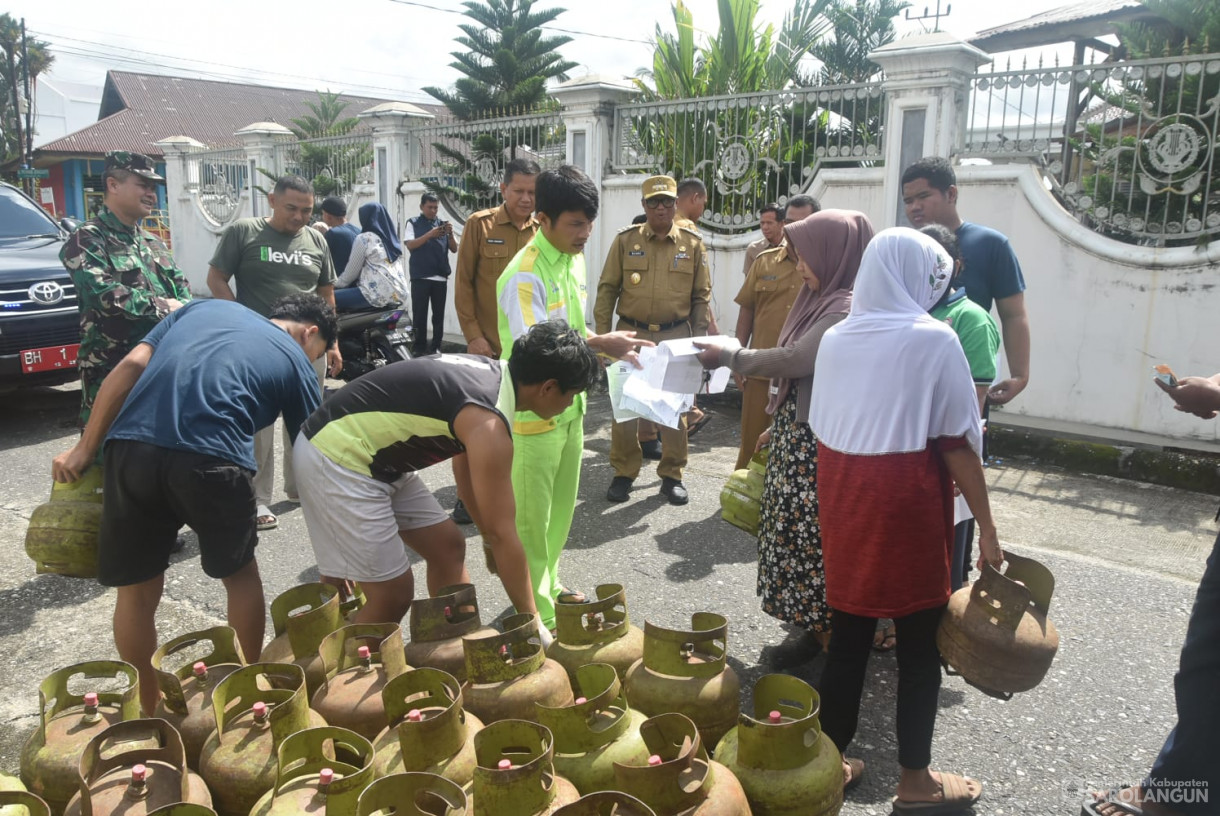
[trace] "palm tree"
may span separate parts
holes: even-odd
[[[893,19],[911,4],[901,0],[833,0],[828,16],[833,26],[834,36],[812,45],[807,51],[822,63],[822,68],[805,84],[833,85],[869,82],[879,74],[880,68],[867,57],[874,50],[893,41],[895,34]]]
[[[22,24],[6,12],[0,16],[0,48],[3,52],[3,57],[0,61],[0,84],[3,88],[0,104],[0,129],[2,136],[0,143],[0,160],[6,161],[22,155],[29,137],[27,133],[27,123],[22,120],[19,101],[23,98],[22,85],[27,65],[33,91],[37,78],[48,70],[54,61],[54,57],[49,50],[49,44],[44,41],[30,38],[26,40],[26,61],[22,61]],[[32,107],[28,115],[33,119]],[[27,102],[33,106],[33,99]]]

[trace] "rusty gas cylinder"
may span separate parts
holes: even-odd
[[[627,697],[632,707],[649,716],[673,712],[684,714],[696,723],[706,746],[715,746],[721,737],[736,724],[740,709],[740,682],[735,672],[727,664],[727,621],[722,615],[703,612],[692,615],[691,630],[671,630],[646,622],[643,657],[630,668],[624,683]]]
[[[641,734],[651,753],[644,762],[635,764],[615,764],[616,789],[636,796],[660,816],[750,816],[751,810],[742,786],[732,772],[718,762],[709,760],[699,732],[693,721],[681,714],[671,713],[649,718],[641,727]]]
[[[162,697],[156,708],[156,716],[169,721],[179,731],[186,752],[187,766],[198,771],[200,753],[207,738],[215,728],[215,718],[211,710],[211,693],[217,683],[245,664],[234,630],[226,625],[179,636],[157,648],[152,658],[152,666],[157,675]],[[201,643],[210,646],[211,652],[197,656],[197,660],[184,662],[172,672],[166,669],[167,662],[171,663],[183,653],[196,652]]]
[[[537,720],[551,730],[554,740],[554,765],[557,773],[572,782],[581,794],[614,789],[614,763],[634,764],[648,760],[649,751],[639,734],[640,725],[646,720],[645,716],[629,707],[614,666],[596,663],[578,668],[575,692],[580,695],[571,706],[554,708],[537,704]]]
[[[564,806],[555,811],[554,816],[656,816],[655,812],[639,799],[628,794],[617,791],[602,791],[583,796],[578,801]]]
[[[643,631],[629,623],[623,586],[616,584],[603,584],[596,587],[597,599],[578,604],[568,603],[556,603],[556,638],[547,651],[547,655],[565,668],[571,682],[575,683],[576,671],[580,666],[596,663],[611,664],[621,679],[625,678],[627,670],[643,655]]]
[[[534,722],[519,720],[505,720],[488,725],[475,737],[477,764],[468,800],[473,816],[542,816],[579,799],[579,793],[571,783],[554,772],[552,735],[546,727]]]
[[[347,581],[339,589],[340,614],[345,623],[354,623],[356,615],[364,606],[366,602],[366,597],[359,582]]]
[[[774,674],[760,678],[753,689],[753,717],[741,713],[738,725],[724,736],[715,749],[716,761],[730,769],[741,783],[755,816],[836,816],[842,807],[844,779],[841,756],[831,740],[821,731],[819,718],[820,698],[815,690],[799,678]]]
[[[410,642],[406,647],[406,659],[411,666],[436,668],[446,672],[462,682],[466,681],[466,671],[462,637],[478,633],[495,634],[494,628],[482,626],[475,590],[473,584],[458,584],[442,588],[435,597],[417,599],[411,604],[409,625]]]
[[[374,780],[360,795],[357,808],[357,816],[439,816],[468,816],[467,793],[453,781],[434,774],[417,772],[395,774]]]
[[[383,704],[389,725],[374,741],[376,756],[374,767],[376,777],[406,772],[420,772],[440,775],[463,787],[470,783],[475,765],[474,736],[484,725],[474,714],[464,711],[460,684],[454,677],[440,670],[425,667],[405,672],[387,683],[382,692]]]
[[[734,471],[720,492],[720,501],[723,519],[753,536],[757,536],[767,460],[770,448],[765,448],[753,455],[746,468]]]
[[[972,586],[962,588],[952,595],[939,624],[937,643],[943,660],[972,685],[993,697],[1008,699],[1015,693],[1031,689],[1039,684],[1049,669],[1058,648],[1059,634],[1047,615],[1055,581],[1052,573],[1038,561],[1005,552],[1006,570],[1002,573],[985,563],[980,577]]]
[[[505,719],[535,720],[534,703],[551,706],[570,705],[574,698],[566,673],[558,663],[547,658],[540,643],[537,617],[529,614],[517,614],[504,618],[504,634],[478,634],[462,638],[468,679],[462,687],[465,706],[486,724]]]
[[[22,748],[20,767],[21,778],[26,787],[41,798],[58,814],[77,790],[78,766],[83,751],[89,740],[114,723],[139,717],[138,675],[134,667],[122,661],[90,661],[69,666],[49,674],[39,686],[40,724]],[[119,687],[106,691],[88,691],[80,695],[69,692],[69,681],[78,686],[84,684],[98,689],[115,686],[117,680]]]
[[[50,573],[85,578],[95,578],[97,573],[97,551],[102,512],[103,470],[97,465],[88,468],[78,481],[67,483],[53,482],[49,501],[36,507],[31,514],[25,537],[25,549],[30,558],[34,560],[37,574]]]
[[[216,812],[209,807],[194,803],[180,802],[161,807],[149,813],[148,816],[216,816]]]
[[[326,675],[318,652],[323,639],[344,624],[339,590],[333,585],[322,583],[310,583],[294,587],[277,596],[271,603],[271,617],[275,638],[264,647],[259,661],[269,663],[285,663],[294,662],[304,670],[308,692],[311,697],[323,683]]]
[[[331,725],[349,729],[372,741],[384,729],[387,721],[381,692],[388,681],[408,670],[400,626],[395,623],[353,624],[342,627],[323,639],[319,652],[325,669],[325,682],[312,697],[311,706]]]
[[[275,786],[260,798],[250,812],[250,816],[295,816],[299,814],[322,813],[326,816],[355,816],[358,797],[373,780],[373,749],[369,740],[348,729],[329,726],[302,730],[285,738],[277,748],[277,770]]]
[[[212,708],[217,727],[208,738],[201,753],[200,773],[214,791],[214,808],[220,816],[246,816],[257,800],[275,784],[278,747],[286,737],[305,728],[325,726],[324,718],[308,708],[303,668],[293,663],[260,663],[237,669],[213,689]]]
[[[82,754],[78,770],[78,792],[67,805],[63,816],[143,816],[165,805],[188,802],[210,807],[213,799],[202,778],[187,768],[182,740],[176,729],[166,720],[156,718],[130,720],[113,725],[91,739]]]
[[[16,780],[0,773],[0,816],[51,816],[51,811],[46,802],[36,795],[29,792],[22,787],[11,787],[7,780]]]

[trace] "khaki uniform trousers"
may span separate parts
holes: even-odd
[[[613,424],[610,457],[616,476],[624,476],[633,480],[638,477],[643,459],[642,451],[637,434],[638,419],[626,422]],[[662,457],[657,468],[657,476],[671,478],[680,481],[688,458],[688,443],[686,429],[686,417],[682,416],[678,429],[657,426],[662,446]],[[651,332],[620,322],[616,329],[635,331],[637,338],[658,342],[665,340],[692,336],[690,325],[686,323],[663,332]]]
[[[746,379],[742,400],[741,419],[741,441],[735,469],[739,470],[747,467],[754,454],[755,446],[759,435],[771,425],[773,417],[765,412],[769,399],[770,380],[751,377]]]

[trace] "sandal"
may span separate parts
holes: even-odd
[[[842,757],[842,762],[848,769],[851,775],[845,774],[844,780],[843,791],[845,793],[849,792],[857,787],[862,783],[865,771],[865,764],[862,759]]]
[[[1102,816],[1102,807],[1107,808],[1106,816],[1143,816],[1147,812],[1133,803],[1125,801],[1119,797],[1122,792],[1131,788],[1109,790],[1103,794],[1090,795],[1082,804],[1080,812],[1081,816]]]
[[[895,648],[897,643],[895,626],[892,623],[887,626],[878,626],[872,646],[873,650],[880,652],[887,652],[891,651]]]
[[[894,797],[892,801],[893,811],[898,814],[920,814],[927,816],[960,812],[969,808],[979,801],[982,791],[982,785],[978,781],[950,773],[937,772],[941,786],[941,800],[934,802],[911,802]]]
[[[268,506],[264,505],[258,505],[256,512],[256,530],[263,531],[274,529],[278,526],[278,518],[273,514]]]
[[[578,591],[574,591],[561,586],[556,599],[558,603],[573,604],[581,604],[586,603],[587,599],[584,593]]]
[[[713,414],[709,411],[701,413],[703,414],[694,421],[688,424],[687,433],[688,438],[694,435],[712,420]]]

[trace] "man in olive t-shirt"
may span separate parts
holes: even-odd
[[[284,296],[297,293],[317,294],[333,307],[335,272],[331,255],[322,235],[307,227],[313,212],[313,188],[309,181],[290,174],[277,180],[273,193],[267,196],[273,213],[270,218],[249,218],[236,221],[225,230],[210,263],[207,281],[213,297],[235,301],[264,316],[268,316],[272,304]],[[255,433],[255,457],[258,469],[253,481],[258,507],[258,530],[273,529],[279,522],[269,508],[274,486],[274,442],[273,425]],[[342,368],[337,345],[328,350],[324,361],[315,361],[320,393],[327,367],[334,376]],[[289,500],[297,501],[290,440],[284,444],[284,488]],[[236,295],[229,284],[234,278],[237,282]]]

